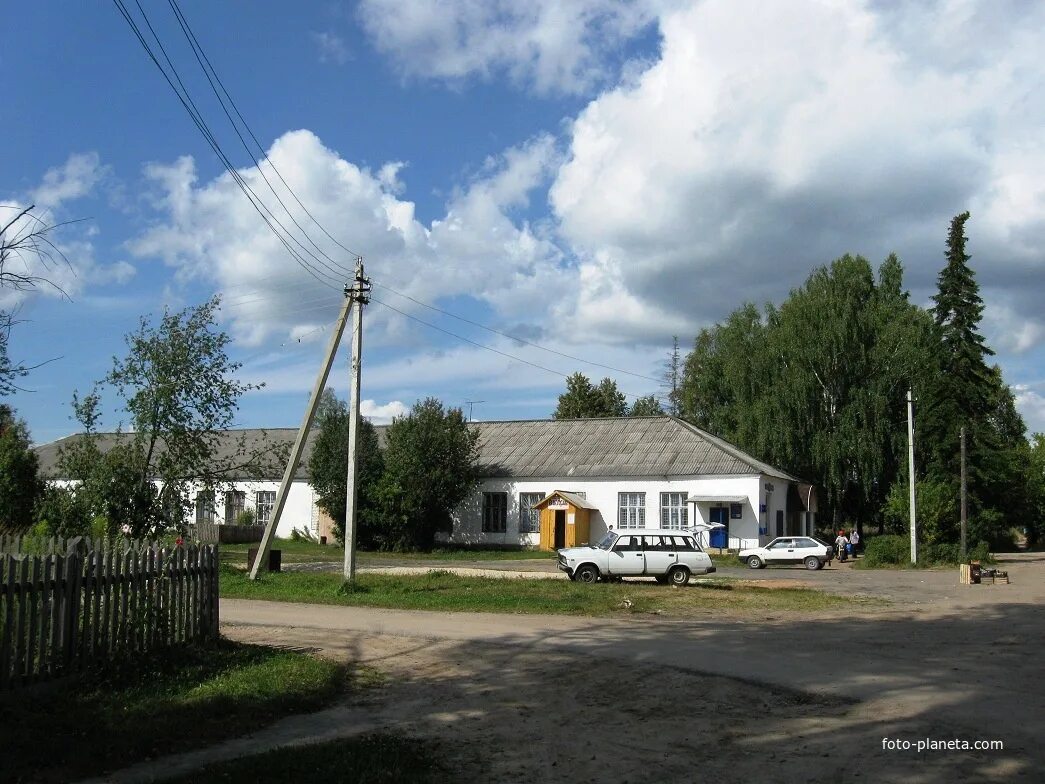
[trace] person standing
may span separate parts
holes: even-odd
[[[851,546],[851,554],[854,559],[856,559],[860,541],[860,536],[858,530],[854,527],[850,533],[849,542]]]
[[[839,530],[835,542],[838,558],[840,562],[845,562],[847,559],[847,551],[848,541],[844,530]]]

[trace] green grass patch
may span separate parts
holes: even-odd
[[[775,611],[815,612],[850,605],[853,600],[805,588],[772,588],[718,578],[702,579],[688,587],[676,588],[645,581],[588,585],[563,580],[458,576],[442,569],[419,575],[360,574],[352,585],[344,585],[339,574],[290,572],[266,574],[253,583],[241,571],[225,568],[221,576],[222,597],[417,610],[601,616],[652,613],[677,617],[695,617],[717,612],[751,614]]]
[[[438,745],[432,741],[406,738],[392,734],[369,734],[317,744],[278,749],[261,754],[206,766],[188,775],[169,780],[176,783],[191,784],[203,781],[236,784],[255,784],[262,781],[309,781],[352,782],[356,784],[397,784],[404,781],[419,784],[432,784],[453,780]]]
[[[178,648],[112,664],[105,673],[91,673],[82,679],[37,691],[11,693],[0,700],[0,726],[4,727],[3,781],[66,781],[101,773],[156,756],[192,749],[248,733],[290,714],[317,710],[353,686],[362,687],[374,678],[372,671],[347,670],[343,665],[303,653],[221,640],[212,645]]]
[[[393,560],[424,562],[469,561],[510,561],[540,559],[555,559],[555,552],[518,549],[486,549],[455,547],[451,548],[437,548],[430,552],[379,552],[363,551],[357,552],[357,562],[362,565]],[[334,544],[324,545],[302,540],[278,539],[273,542],[272,549],[280,549],[283,563],[344,562],[344,548]],[[246,566],[247,550],[257,544],[222,544],[219,549],[221,560],[227,562]]]

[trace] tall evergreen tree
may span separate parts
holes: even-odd
[[[921,400],[920,441],[925,458],[925,475],[936,482],[949,485],[957,495],[960,472],[960,432],[966,429],[970,540],[982,539],[997,542],[1005,538],[1007,528],[1027,518],[1033,505],[1027,493],[1027,451],[1025,426],[999,368],[987,364],[987,357],[994,355],[979,330],[984,307],[966,249],[965,226],[970,216],[966,211],[952,219],[946,245],[946,263],[940,273],[932,311],[937,332],[938,366],[936,374],[926,382]],[[958,520],[954,520],[951,530],[943,533],[952,539],[958,536]]]

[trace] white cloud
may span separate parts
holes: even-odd
[[[1024,419],[1027,426],[1028,433],[1045,433],[1045,395],[1032,387],[1045,388],[1045,384],[1040,383],[1033,385],[1018,384],[1013,386],[1013,390],[1017,407]]]
[[[450,199],[445,217],[426,226],[415,218],[413,203],[400,198],[399,163],[387,164],[375,172],[357,167],[326,147],[310,131],[287,132],[274,142],[267,156],[320,223],[336,232],[337,241],[349,248],[366,250],[369,273],[375,281],[427,302],[464,292],[511,315],[521,312],[538,319],[536,298],[544,298],[543,286],[552,286],[563,277],[558,248],[529,225],[516,226],[507,213],[526,203],[528,192],[551,176],[556,153],[550,137],[539,137],[487,163],[480,175]],[[170,165],[151,164],[145,173],[158,189],[154,199],[162,219],[129,246],[137,257],[158,257],[176,269],[182,282],[198,279],[211,282],[226,293],[225,310],[235,337],[253,346],[274,334],[296,339],[320,320],[332,321],[342,300],[341,288],[354,259],[319,230],[280,186],[282,200],[323,252],[309,248],[318,260],[296,245],[295,250],[313,268],[318,280],[293,260],[227,174],[205,183],[198,182],[192,158],[182,158]],[[367,343],[405,336],[409,329],[402,319],[376,304],[371,307]],[[293,231],[293,223],[269,192],[260,172],[254,168],[240,173],[281,222]],[[403,310],[402,302],[380,287],[375,297]],[[268,180],[279,186],[279,178],[269,171]]]
[[[504,72],[515,83],[533,88],[538,93],[577,93],[607,78],[610,61],[622,44],[640,31],[652,20],[651,2],[632,0],[531,0],[525,3],[507,0],[361,0],[358,17],[377,48],[390,57],[404,76],[455,80],[471,76],[489,78]]]
[[[108,167],[102,165],[97,152],[71,154],[63,166],[50,169],[45,173],[41,182],[29,195],[29,199],[38,207],[40,212],[56,209],[65,202],[81,198],[89,194],[96,185],[108,171]]]
[[[94,242],[100,231],[94,223],[67,219],[67,204],[90,196],[109,171],[95,152],[71,154],[64,164],[46,171],[39,184],[26,193],[0,200],[0,226],[11,224],[3,239],[9,250],[4,262],[5,272],[35,280],[35,284],[25,287],[6,286],[0,290],[0,309],[17,308],[29,298],[38,295],[57,297],[78,295],[94,283],[124,283],[135,275],[135,268],[124,260],[107,265],[96,262]],[[18,215],[31,206],[32,210],[19,219]],[[37,234],[35,241],[28,241],[32,234]]]
[[[985,299],[1009,292],[1018,318],[1037,312],[1037,293],[1045,283],[1045,164],[1045,104],[1033,98],[1045,82],[1045,62],[1038,56],[1045,39],[1045,6],[1025,5],[1010,13],[985,2],[956,2],[937,5],[817,2],[770,4],[749,0],[708,0],[666,10],[658,21],[663,40],[660,60],[590,103],[572,123],[569,156],[550,192],[562,235],[580,260],[582,285],[572,315],[578,327],[627,339],[687,324],[690,331],[729,312],[744,300],[781,299],[815,267],[852,250],[877,261],[895,249],[904,259],[918,299],[934,286],[950,216],[971,208],[970,247]],[[953,58],[953,40],[975,41],[976,56]],[[962,28],[960,38],[940,31],[938,25]],[[1024,343],[1042,339],[1037,331],[1020,339]],[[979,38],[980,21],[989,35]]]
[[[311,38],[316,46],[320,62],[342,65],[351,60],[351,54],[343,38],[335,33],[328,31],[311,33]]]
[[[389,424],[393,418],[403,416],[409,412],[408,407],[398,400],[391,401],[385,404],[378,404],[375,400],[365,399],[360,402],[360,414],[373,424]]]

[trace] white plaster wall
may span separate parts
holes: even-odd
[[[519,494],[525,492],[539,492],[543,497],[557,490],[583,493],[587,501],[599,509],[591,517],[590,538],[597,541],[609,527],[617,528],[618,494],[622,492],[644,492],[646,505],[646,528],[660,528],[660,492],[685,492],[689,495],[747,496],[742,519],[730,521],[730,547],[752,546],[758,542],[758,508],[761,476],[752,475],[723,477],[688,477],[669,479],[575,479],[565,478],[538,480],[484,479],[476,490],[455,512],[453,534],[443,539],[452,543],[475,544],[539,545],[539,534],[519,534]],[[482,492],[508,492],[508,518],[505,533],[483,533],[482,528]],[[710,503],[689,504],[691,523],[708,522]],[[780,481],[781,494],[786,497],[784,483]]]
[[[315,532],[318,521],[315,492],[308,482],[296,479],[290,486],[284,508],[276,532],[276,537],[289,538],[294,528],[305,529]],[[280,481],[239,481],[231,484],[230,489],[245,492],[244,508],[256,510],[257,491],[278,492]],[[230,523],[235,521],[225,521],[224,488],[215,493],[215,521],[221,523]],[[195,518],[192,511],[187,522],[194,522]]]

